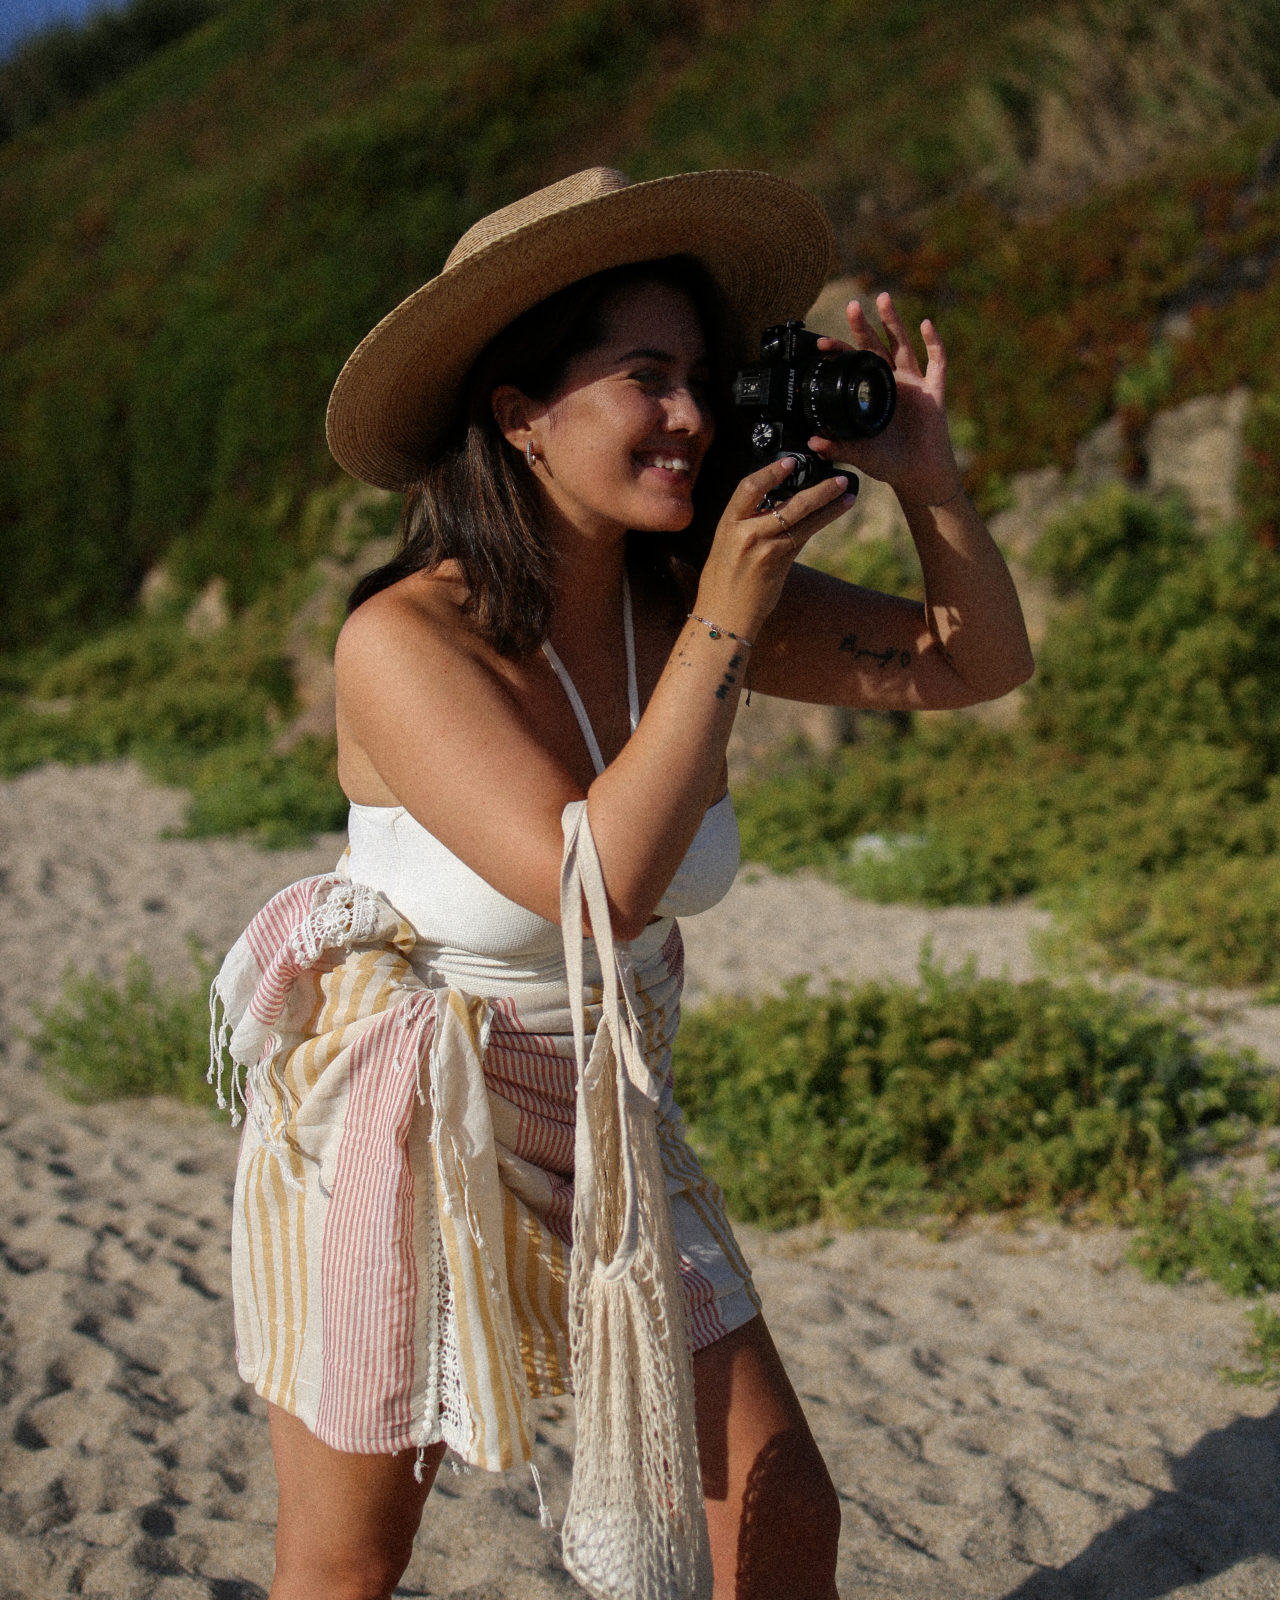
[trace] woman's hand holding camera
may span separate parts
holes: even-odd
[[[876,299],[885,337],[876,332],[858,300],[846,308],[852,344],[824,336],[817,341],[823,356],[846,351],[870,351],[888,360],[896,380],[896,407],[888,426],[873,436],[845,439],[815,435],[807,440],[808,449],[828,462],[846,461],[892,487],[908,509],[940,506],[961,497],[963,480],[950,443],[945,412],[946,351],[931,320],[921,326],[926,358],[923,370],[905,326],[889,293]],[[845,475],[825,479],[772,506],[766,498],[790,476],[794,461],[785,456],[744,477],[724,512],[699,586],[698,605],[707,614],[737,617],[741,633],[751,638],[777,603],[792,563],[808,540],[856,503]]]
[[[855,504],[856,494],[848,492],[849,479],[840,474],[798,492],[775,507],[767,503],[767,496],[787,479],[795,464],[789,456],[767,464],[744,478],[734,492],[722,516],[699,582],[697,608],[752,639],[779,599],[790,568],[808,540]]]
[[[819,341],[821,350],[832,353],[847,349],[870,350],[889,359],[897,385],[897,407],[892,421],[883,433],[871,438],[844,440],[813,436],[808,447],[829,461],[846,461],[896,490],[905,505],[937,507],[958,496],[964,484],[948,435],[945,405],[946,351],[933,323],[927,319],[920,325],[927,361],[922,372],[912,340],[889,293],[881,293],[875,302],[885,330],[883,340],[876,332],[858,300],[851,301],[846,309],[852,345],[826,336]]]

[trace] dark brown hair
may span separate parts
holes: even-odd
[[[470,593],[466,606],[482,636],[502,655],[519,658],[538,648],[547,635],[552,611],[555,564],[536,485],[523,460],[498,429],[489,398],[498,386],[509,383],[535,401],[549,399],[563,382],[572,360],[604,341],[610,300],[623,291],[656,283],[686,293],[698,314],[709,354],[711,407],[717,430],[694,487],[694,519],[680,534],[644,536],[645,558],[668,570],[675,560],[700,569],[724,504],[747,466],[727,404],[728,309],[710,275],[693,257],[675,256],[612,268],[568,286],[524,312],[490,341],[467,376],[453,430],[443,448],[406,492],[397,554],[361,580],[350,596],[349,610],[399,579],[453,559],[460,566]]]

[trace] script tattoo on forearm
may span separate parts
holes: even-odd
[[[855,659],[865,659],[875,662],[883,671],[896,661],[903,668],[909,667],[913,655],[909,649],[899,649],[893,646],[878,650],[861,645],[857,635],[851,633],[844,636],[838,647],[840,651],[853,655]]]
[[[737,669],[741,666],[742,656],[736,653],[730,660],[729,665],[723,676],[721,683],[716,687],[715,692],[716,697],[721,700],[726,699],[737,682]]]

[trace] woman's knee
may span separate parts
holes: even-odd
[[[422,1479],[415,1473],[416,1455],[412,1450],[386,1456],[345,1453],[323,1444],[297,1419],[270,1406],[272,1441],[279,1491],[275,1574],[270,1600],[378,1600],[391,1594],[408,1564],[423,1506],[444,1449],[441,1445],[427,1450]]]
[[[412,1515],[392,1515],[378,1526],[367,1521],[355,1537],[345,1537],[339,1528],[320,1535],[293,1519],[280,1521],[277,1528],[275,1576],[269,1600],[388,1600],[411,1560],[417,1521]],[[340,1521],[341,1506],[333,1508]]]
[[[278,1548],[275,1576],[269,1600],[389,1600],[408,1565],[412,1544],[399,1551],[383,1549],[348,1553],[336,1558],[329,1555],[292,1559]]]
[[[776,1434],[760,1452],[748,1471],[742,1499],[738,1541],[736,1595],[745,1600],[757,1596],[802,1595],[824,1600],[833,1595],[841,1520],[840,1501],[829,1474],[807,1427]]]
[[[757,1318],[694,1357],[700,1451],[718,1594],[746,1600],[757,1595],[802,1600],[832,1600],[840,1524],[840,1500],[763,1321]]]

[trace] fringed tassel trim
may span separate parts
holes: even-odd
[[[220,1110],[230,1109],[232,1126],[238,1126],[242,1120],[242,1113],[237,1104],[247,1109],[243,1068],[231,1058],[229,1046],[233,1030],[215,977],[210,987],[209,996],[210,1023],[209,1038],[210,1061],[205,1082],[215,1086],[217,1104]],[[230,1093],[229,1099],[223,1088],[224,1072],[228,1074]]]
[[[537,1495],[539,1508],[539,1520],[542,1528],[549,1531],[554,1531],[555,1525],[546,1501],[544,1490],[540,1473],[535,1463],[531,1459],[528,1464]]]

